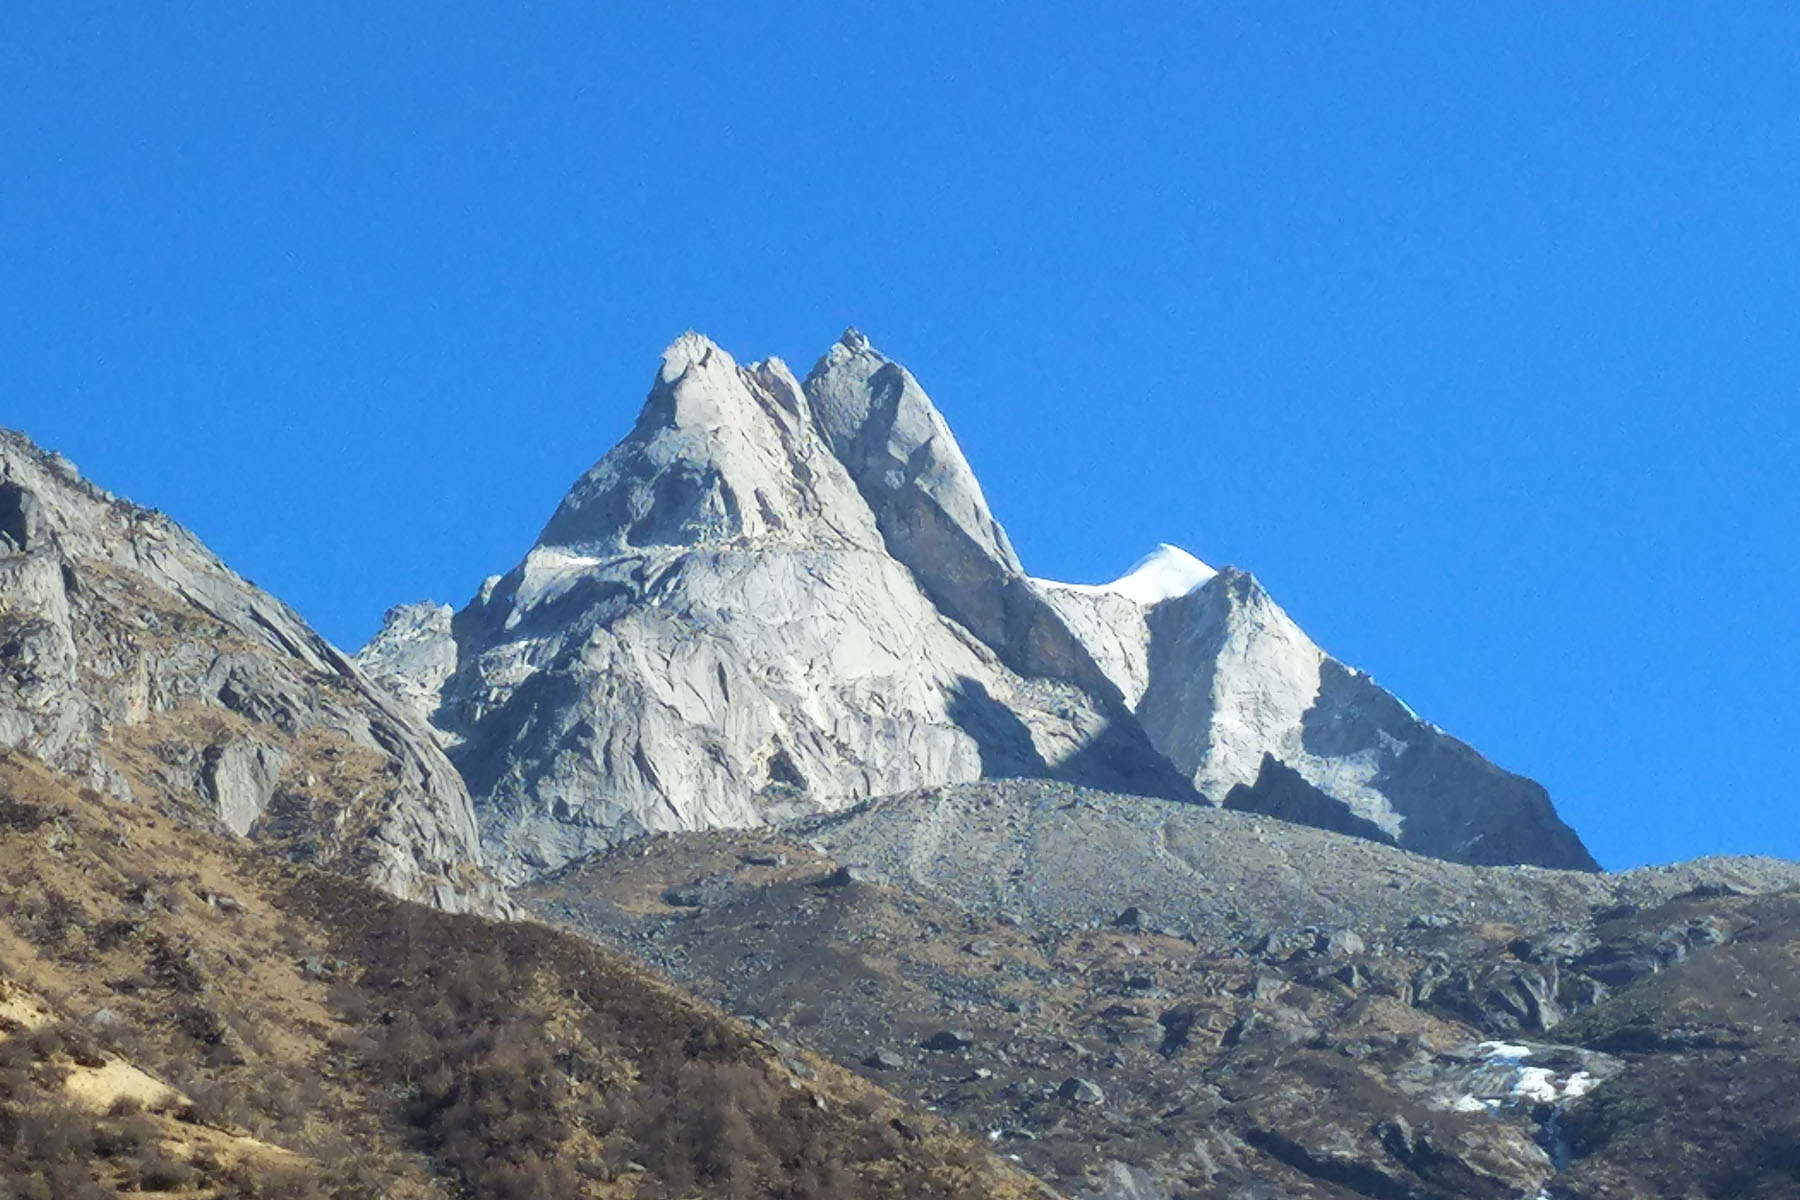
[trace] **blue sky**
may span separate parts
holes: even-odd
[[[779,353],[802,371],[851,322],[915,371],[946,412],[1032,572],[1079,581],[1110,578],[1158,540],[1253,570],[1316,639],[1503,764],[1541,779],[1608,867],[1714,852],[1800,853],[1789,766],[1800,739],[1796,491],[1800,489],[1800,10],[1790,5],[1088,5],[1037,4],[50,6],[10,14],[0,49],[0,419],[69,454],[99,483],[171,513],[346,646],[362,641],[388,604],[427,596],[458,602],[521,555],[567,485],[629,427],[665,342],[694,326],[746,359]]]

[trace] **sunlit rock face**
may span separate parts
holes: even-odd
[[[1212,802],[1388,842],[1431,856],[1478,864],[1522,863],[1592,870],[1596,864],[1538,784],[1498,768],[1465,744],[1423,720],[1366,675],[1325,655],[1282,610],[1253,576],[1230,567],[1219,571],[1166,544],[1110,585],[1074,585],[1034,581],[1124,695],[1152,746]]]
[[[452,622],[457,665],[429,701],[471,788],[480,794],[484,835],[504,874],[516,880],[640,832],[750,825],[776,816],[835,808],[864,797],[982,776],[1072,771],[1125,784],[1140,766],[1127,755],[1116,772],[1092,752],[1115,741],[1104,706],[1073,685],[1011,672],[992,648],[932,604],[911,569],[890,553],[875,514],[824,436],[800,384],[779,360],[741,366],[712,342],[691,333],[670,346],[635,429],[575,485],[522,563],[484,589]],[[966,516],[952,480],[935,497]]]
[[[21,435],[0,431],[0,744],[33,754],[76,782],[119,801],[153,805],[181,819],[249,838],[311,863],[372,881],[395,894],[452,909],[508,910],[482,864],[472,800],[426,722],[366,677],[287,606],[233,572],[182,526],[85,482],[66,459],[41,451]]]
[[[1595,864],[1573,831],[1558,818],[1546,792],[1534,782],[1496,767],[1463,743],[1426,722],[1361,672],[1323,654],[1251,576],[1228,567],[1190,593],[1158,603],[1150,610],[1147,685],[1137,710],[1152,743],[1217,803],[1384,840],[1424,854],[1475,864],[1528,863],[1594,870]]]
[[[1111,585],[1066,585],[1027,576],[946,422],[915,379],[852,329],[800,381],[777,359],[741,366],[710,340],[690,332],[668,347],[634,430],[571,488],[528,554],[446,623],[440,611],[402,605],[361,660],[440,729],[477,802],[484,843],[507,880],[525,879],[638,833],[736,826],[842,807],[868,797],[986,777],[1051,776],[1126,791],[1251,808],[1463,861],[1593,865],[1537,786],[1496,768],[1315,647],[1250,577],[1164,545]]]

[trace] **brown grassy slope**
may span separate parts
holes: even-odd
[[[79,1197],[146,1191],[182,1196],[593,1197],[1028,1197],[1046,1192],[957,1133],[832,1066],[784,1051],[611,954],[543,927],[438,913],[187,828],[147,809],[75,793],[31,759],[0,751],[0,1196]]]

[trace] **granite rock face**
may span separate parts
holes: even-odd
[[[389,610],[378,633],[356,657],[356,663],[366,676],[392,694],[427,728],[439,701],[442,686],[456,668],[457,657],[452,628],[453,609],[448,605],[427,602],[399,605]],[[434,729],[434,735],[444,741],[443,735]]]
[[[1003,597],[1007,582],[1024,574],[1006,534],[993,516],[973,472],[942,417],[908,371],[881,355],[854,329],[833,345],[805,382],[805,395],[824,441],[844,465],[873,514],[889,553],[912,570],[923,591],[945,612],[991,645],[1003,641],[1006,624]]]
[[[777,360],[742,367],[708,340],[691,334],[671,345],[635,430],[573,487],[521,564],[489,584],[452,622],[456,667],[428,700],[479,805],[484,837],[504,878],[517,881],[638,833],[747,825],[946,781],[1060,771],[1126,786],[1143,767],[1128,754],[1108,756],[1110,713],[1081,689],[1053,679],[1025,679],[931,602],[914,573],[888,553],[878,519],[825,439],[798,380]],[[394,652],[419,624],[403,608],[362,657],[374,670],[409,677],[413,695],[431,695],[432,679]],[[952,478],[933,497],[964,517],[974,510]]]
[[[1397,844],[1420,853],[1475,864],[1523,863],[1591,871],[1596,865],[1538,784],[1494,766],[1466,745],[1423,720],[1364,674],[1329,657],[1293,622],[1252,575],[1232,568],[1216,571],[1174,547],[1162,546],[1115,583],[1099,586],[1035,583],[1123,694],[1151,743],[1211,802]]]
[[[477,801],[484,841],[506,880],[516,882],[638,833],[746,826],[917,788],[1006,776],[1041,776],[1149,795],[1254,809],[1460,861],[1592,868],[1593,862],[1535,784],[1496,768],[1315,647],[1250,576],[1163,546],[1111,585],[1068,585],[1028,577],[943,417],[910,373],[849,330],[801,382],[778,359],[742,366],[708,339],[689,333],[670,346],[633,432],[574,485],[524,559],[448,621],[442,608],[401,606],[359,661],[438,727]]]
[[[67,459],[41,451],[21,435],[0,431],[0,743],[40,758],[79,784],[280,847],[297,857],[368,880],[395,894],[454,910],[508,908],[483,868],[470,797],[427,726],[372,683],[290,609],[232,572],[187,531],[158,513],[127,503],[83,481]]]

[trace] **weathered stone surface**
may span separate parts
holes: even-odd
[[[1593,868],[1591,859],[1536,785],[1498,769],[1314,646],[1247,573],[1213,568],[1166,545],[1110,585],[1064,585],[1028,578],[943,417],[912,375],[850,330],[800,383],[778,359],[741,367],[708,339],[689,333],[670,346],[635,429],[573,487],[520,565],[491,581],[447,626],[442,608],[397,608],[361,662],[416,712],[431,712],[478,803],[485,842],[507,881],[519,881],[638,833],[750,825],[916,788],[994,777],[1042,776],[1175,799],[1205,798],[1461,861]]]
[[[925,594],[948,616],[969,628],[991,646],[1005,641],[1004,593],[1008,582],[1024,574],[1002,527],[992,514],[974,474],[940,413],[906,369],[880,355],[860,333],[852,329],[830,348],[804,383],[805,395],[823,440],[845,467],[880,530],[888,552],[911,569]]]
[[[1058,1089],[1057,1095],[1068,1102],[1085,1105],[1098,1105],[1105,1103],[1105,1094],[1103,1089],[1091,1080],[1077,1077],[1071,1077],[1064,1080]]]
[[[1293,623],[1251,575],[1231,568],[1218,572],[1173,547],[1163,545],[1113,584],[1080,586],[1037,580],[1033,583],[1117,688],[1152,744],[1212,802],[1393,844],[1452,860],[1488,864],[1515,862],[1592,870],[1594,862],[1536,784],[1493,766],[1469,748],[1419,718],[1363,674],[1328,657]]]
[[[636,429],[575,486],[522,563],[490,586],[454,619],[457,670],[440,687],[377,643],[367,654],[410,682],[455,742],[451,754],[480,801],[484,834],[503,876],[515,881],[636,833],[756,824],[772,816],[832,809],[864,797],[991,775],[1109,772],[1110,763],[1092,754],[1113,718],[1091,697],[1066,683],[1023,679],[932,604],[909,569],[888,553],[875,516],[822,437],[800,385],[778,360],[741,367],[708,340],[689,334],[670,347]]]
[[[826,352],[802,385],[824,440],[843,463],[875,518],[889,553],[911,571],[925,595],[947,617],[970,630],[1010,668],[1028,676],[1060,680],[1082,688],[1111,710],[1122,701],[1110,676],[1095,662],[1093,650],[1035,582],[1027,577],[946,422],[910,372],[877,351],[861,333],[852,328]],[[1166,789],[1167,783],[1152,783],[1152,790]]]
[[[1173,1192],[1152,1173],[1119,1161],[1110,1161],[1101,1165],[1098,1179],[1081,1196],[1081,1200],[1172,1200]]]
[[[209,747],[203,757],[202,780],[220,815],[231,830],[240,836],[246,836],[267,808],[291,759],[289,755],[276,748],[248,739],[240,739]]]
[[[160,805],[189,820],[210,821],[324,866],[368,879],[396,894],[452,908],[508,908],[482,867],[472,805],[460,778],[438,749],[432,733],[283,604],[233,573],[180,525],[86,484],[66,461],[42,452],[20,435],[0,431],[0,743],[40,757],[67,776],[110,795]]]
[[[1519,863],[1592,870],[1596,865],[1573,831],[1559,820],[1541,786],[1490,764],[1469,747],[1428,724],[1364,675],[1325,656],[1248,574],[1228,568],[1191,593],[1157,604],[1147,618],[1150,633],[1146,689],[1137,710],[1152,743],[1191,778],[1199,791],[1218,802],[1383,840],[1432,856],[1479,864]],[[1286,771],[1306,786],[1278,786],[1269,775]]]
[[[355,662],[365,675],[399,698],[413,716],[428,729],[444,683],[455,671],[457,664],[456,646],[452,632],[453,609],[447,604],[417,603],[398,605],[387,612],[376,636],[355,656]]]
[[[810,818],[794,826],[823,854],[854,858],[899,887],[938,897],[985,918],[1014,913],[1031,924],[1143,931],[1150,926],[1209,942],[1227,936],[1267,962],[1309,959],[1330,947],[1334,929],[1344,953],[1360,954],[1412,926],[1454,933],[1455,922],[1418,922],[1420,908],[1451,907],[1467,922],[1546,929],[1620,902],[1661,903],[1696,886],[1726,881],[1754,893],[1800,886],[1800,865],[1766,858],[1716,858],[1613,874],[1522,866],[1483,868],[1410,853],[1393,846],[1292,824],[1256,814],[1137,796],[1104,794],[1056,781],[984,781],[875,800],[843,812]],[[1619,942],[1593,950],[1581,960],[1606,973],[1621,959],[1670,957],[1681,938],[1665,930],[1653,941]]]
[[[1472,867],[1244,812],[1091,792],[1054,781],[1009,780],[940,787],[766,830],[671,835],[616,848],[524,891],[536,911],[622,947],[852,1067],[889,1044],[913,1048],[949,1026],[975,1038],[961,1053],[913,1050],[872,1067],[883,1086],[986,1136],[1069,1197],[1154,1185],[1176,1196],[1429,1198],[1676,1195],[1673,1146],[1731,1147],[1697,1194],[1730,1194],[1729,1177],[1783,1179],[1767,1147],[1791,1145],[1795,908],[1800,865],[1764,859],[1709,860],[1614,875],[1516,866]],[[720,872],[738,881],[729,903],[672,915],[653,902],[668,887]],[[849,852],[884,875],[884,886],[817,892],[812,882]],[[1665,964],[1608,996],[1580,963],[1608,973],[1622,959]],[[753,874],[736,870],[744,854],[788,851],[790,869]],[[1645,1179],[1648,1155],[1663,1186],[1591,1187],[1622,1170]],[[1066,1079],[1095,1083],[1105,1102],[1084,1105],[1057,1094]],[[1634,1132],[1652,1119],[1669,1147]]]

